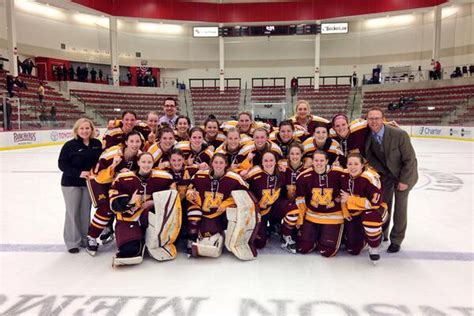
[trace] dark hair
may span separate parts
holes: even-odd
[[[178,155],[183,157],[184,159],[184,154],[182,150],[178,149],[173,149],[170,154],[170,158],[173,155]]]
[[[203,129],[200,127],[194,127],[189,130],[189,134],[190,138],[191,136],[194,132],[199,132],[201,133],[203,138],[205,137],[205,133]]]
[[[367,111],[366,118],[367,118],[369,113],[373,111],[377,111],[381,113],[382,114],[382,118],[386,117],[385,116],[385,115],[384,111],[381,108],[377,107],[374,107],[372,108]]]
[[[261,168],[264,169],[263,166],[263,158],[266,154],[270,154],[275,158],[275,162],[274,173],[277,177],[277,178],[281,178],[281,176],[278,167],[278,154],[273,151],[269,150],[265,150],[262,154],[261,156],[262,158],[260,164]]]
[[[214,115],[211,114],[205,121],[204,123],[204,127],[206,127],[208,123],[213,122],[217,123],[218,130],[219,128],[220,124],[219,122]]]
[[[212,164],[216,157],[217,158],[221,158],[225,161],[226,167],[226,169],[228,164],[226,156],[222,153],[215,153],[211,159],[210,164],[211,164],[211,168],[212,168]]]
[[[302,155],[304,152],[304,148],[302,144],[298,142],[296,142],[292,143],[289,147],[288,152],[288,157],[289,155],[289,154],[292,148],[297,148],[301,151]]]
[[[143,145],[143,138],[142,134],[137,131],[133,130],[132,131],[127,134],[126,133],[125,140],[123,141],[128,141],[130,137],[135,135],[139,136],[140,140],[142,143]]]
[[[313,159],[316,154],[320,154],[325,156],[326,160],[328,160],[328,156],[327,152],[326,152],[322,150],[315,150],[317,151],[313,152],[312,157],[313,157]]]
[[[188,117],[184,115],[179,115],[175,121],[175,126],[177,126],[179,120],[185,118],[188,123],[189,127],[191,125],[191,121],[190,121],[189,117]]]
[[[173,129],[172,129],[168,127],[164,127],[159,130],[158,140],[161,140],[162,136],[166,133],[171,133],[173,136],[174,138],[174,133]]]
[[[279,129],[280,129],[284,126],[290,126],[293,131],[295,130],[294,123],[290,120],[283,120],[285,121],[281,121],[279,125]]]
[[[247,111],[243,111],[238,114],[238,118],[240,119],[240,116],[245,115],[246,115],[250,118],[251,122],[253,120],[251,112]]]
[[[172,97],[168,97],[164,100],[164,104],[166,101],[172,101],[176,104],[175,105],[177,104],[176,100]]]
[[[125,111],[122,113],[122,119],[126,116],[124,115],[130,114],[134,116],[136,120],[137,118],[137,114],[133,111],[127,111],[129,110]]]
[[[328,134],[329,134],[329,126],[325,123],[317,123],[315,126],[313,134],[314,136],[314,132],[315,134],[317,128],[325,128]]]

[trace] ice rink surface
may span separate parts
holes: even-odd
[[[278,240],[274,237],[269,246],[261,252],[254,262],[242,262],[226,251],[219,259],[189,259],[181,252],[176,260],[162,264],[148,257],[138,266],[114,269],[111,265],[115,245],[100,248],[96,257],[91,257],[82,249],[79,254],[68,254],[62,240],[64,205],[60,187],[61,174],[57,167],[57,160],[60,147],[48,147],[0,152],[1,179],[0,254],[0,315],[223,315],[252,315],[261,316],[278,315],[474,315],[473,282],[474,262],[473,205],[474,143],[457,141],[414,138],[412,141],[418,156],[420,179],[410,196],[408,231],[400,253],[394,254],[385,253],[388,243],[383,244],[381,261],[375,267],[369,262],[367,250],[357,257],[347,255],[343,248],[335,258],[325,259],[314,253],[307,255],[291,255],[280,249]]]

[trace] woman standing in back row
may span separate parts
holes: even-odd
[[[74,137],[63,145],[58,161],[59,169],[63,172],[61,181],[61,185],[66,207],[66,212],[64,228],[64,240],[67,248],[70,253],[79,253],[79,247],[85,247],[87,244],[87,235],[90,219],[91,201],[86,184],[86,178],[90,176],[90,170],[97,162],[102,150],[102,144],[98,139],[94,138],[95,132],[95,128],[91,120],[85,118],[81,118],[74,123],[73,132]]]

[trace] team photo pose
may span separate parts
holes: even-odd
[[[329,161],[329,166],[334,164],[339,165],[339,161],[344,159],[339,143],[333,139],[329,138],[329,128],[325,125],[316,125],[314,131],[313,136],[306,139],[303,144],[304,148],[304,157],[305,167],[311,166],[311,158],[313,154],[316,150],[321,150],[327,153]]]
[[[313,152],[312,163],[312,167],[304,171],[298,176],[296,184],[296,203],[304,219],[303,225],[300,227],[296,242],[296,251],[305,254],[317,249],[323,257],[330,257],[336,255],[339,249],[343,232],[344,220],[339,197],[344,175],[342,168],[335,166],[330,167],[327,153],[320,150]]]
[[[354,153],[348,156],[347,160],[348,174],[342,179],[341,196],[341,202],[345,220],[344,225],[344,240],[347,252],[353,255],[358,255],[368,242],[369,248],[369,258],[373,262],[380,260],[379,247],[382,241],[382,224],[388,219],[388,214],[386,204],[382,202],[382,189],[379,175],[372,169],[365,167],[365,160],[360,154]]]
[[[305,133],[301,138],[302,141],[311,136],[314,132],[316,125],[320,124],[325,124],[329,126],[329,122],[327,119],[311,114],[310,105],[307,100],[301,100],[296,103],[295,110],[295,115],[290,118],[295,125],[295,129],[301,130]]]
[[[181,207],[179,198],[177,194],[171,194],[166,204],[173,205],[168,209],[154,210],[155,203],[153,199],[154,193],[174,189],[173,177],[168,172],[161,170],[153,170],[153,156],[146,152],[139,154],[137,162],[140,169],[133,171],[129,171],[118,174],[110,189],[110,208],[115,213],[116,219],[115,232],[118,250],[113,259],[113,266],[141,264],[146,244],[150,256],[160,261],[173,259],[176,255],[176,249],[173,243],[177,238],[181,224]],[[159,245],[156,239],[168,241]],[[164,234],[167,238],[158,239],[157,236]],[[163,221],[161,226],[156,225],[159,220]]]
[[[171,152],[176,142],[174,132],[170,127],[161,128],[158,137],[158,141],[151,145],[147,152],[149,152],[152,154],[154,161],[154,168],[164,169],[169,168],[169,160]]]
[[[113,214],[110,208],[108,191],[116,175],[121,172],[134,171],[138,169],[137,158],[141,151],[142,141],[141,135],[137,131],[132,131],[125,137],[125,145],[116,145],[104,151],[101,155],[93,173],[87,180],[88,189],[96,211],[90,224],[87,238],[88,242],[86,250],[90,255],[94,256],[98,249],[98,244],[97,239],[99,236],[103,244],[113,240]]]
[[[187,165],[196,165],[200,169],[204,170],[209,168],[210,161],[213,155],[213,150],[208,144],[204,142],[204,137],[205,133],[203,129],[199,127],[193,127],[189,132],[190,137],[188,141],[182,141],[177,143],[174,148],[182,151],[185,157]]]

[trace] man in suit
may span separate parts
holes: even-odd
[[[368,111],[367,118],[370,134],[367,138],[366,143],[366,156],[370,165],[376,169],[381,175],[382,186],[383,190],[383,199],[387,203],[390,216],[384,228],[384,239],[387,241],[391,217],[393,213],[393,225],[390,235],[391,244],[386,251],[391,253],[398,252],[405,235],[407,224],[407,211],[409,191],[413,188],[418,179],[417,165],[417,161],[415,153],[408,135],[404,130],[384,124],[384,113],[380,108],[375,108]],[[394,208],[392,212],[392,203],[395,195]]]

